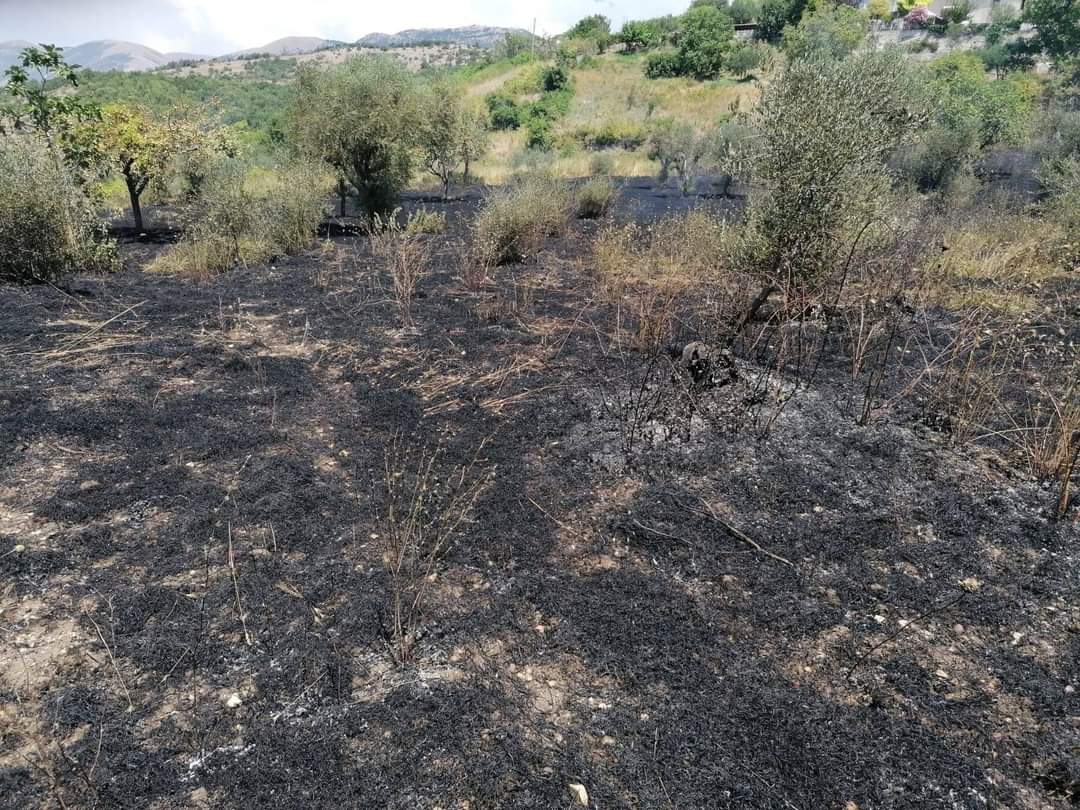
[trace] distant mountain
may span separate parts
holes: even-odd
[[[323,48],[344,44],[334,40],[330,40],[314,37],[301,37],[293,36],[279,39],[260,47],[248,48],[219,58],[228,59],[253,55],[265,55],[279,56],[314,52]]]
[[[507,34],[531,35],[523,29],[506,28],[483,26],[469,26],[465,27],[442,29],[410,29],[393,34],[375,33],[367,35],[356,42],[359,46],[380,48],[389,47],[401,47],[431,43],[440,43],[489,48],[503,41]]]
[[[141,44],[111,40],[104,40],[85,43],[74,47],[66,48],[64,52],[65,59],[71,64],[77,64],[86,69],[97,71],[119,71],[126,72],[152,70],[172,62],[188,59],[202,59],[206,57],[191,54],[175,53],[162,53]]]

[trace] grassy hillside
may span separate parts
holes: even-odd
[[[607,128],[613,132],[628,131],[643,135],[651,121],[667,117],[689,122],[700,128],[708,127],[734,108],[748,109],[760,91],[757,82],[726,79],[702,83],[689,78],[645,79],[643,72],[643,58],[636,56],[609,54],[590,61],[589,65],[572,71],[574,94],[567,114],[555,126],[557,149],[541,156],[526,149],[527,134],[523,129],[493,133],[491,153],[476,167],[477,174],[488,183],[499,183],[521,168],[539,163],[557,176],[572,177],[587,175],[596,151],[582,147],[575,136]],[[470,94],[479,97],[517,85],[535,65],[493,65],[467,82]],[[613,164],[613,174],[629,176],[654,174],[658,166],[647,157],[645,148],[605,150]]]
[[[586,147],[581,141],[602,130],[635,133],[641,139],[651,121],[669,116],[705,129],[734,108],[748,109],[759,91],[757,82],[725,79],[704,83],[687,78],[645,79],[642,57],[611,53],[571,71],[573,94],[566,115],[554,124],[555,149],[543,153],[528,149],[526,129],[492,133],[490,153],[474,167],[477,178],[496,185],[524,168],[541,166],[559,177],[587,176],[597,150]],[[170,72],[136,73],[85,73],[82,86],[86,98],[103,103],[113,101],[146,105],[162,111],[178,103],[213,104],[226,124],[239,125],[246,131],[245,141],[259,152],[284,139],[284,120],[298,59],[273,57],[240,61],[242,72],[220,75],[177,74]],[[536,99],[532,86],[540,72],[552,63],[522,57],[453,68],[432,68],[430,72],[451,77],[459,82],[463,93],[480,104],[489,93],[508,93],[525,102]],[[657,168],[644,147],[605,149],[614,173],[633,176],[653,174]],[[416,183],[425,187],[430,179],[418,174]]]

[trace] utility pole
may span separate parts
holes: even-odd
[[[536,19],[534,16],[532,27],[532,33],[531,46],[532,56],[535,60],[536,50]]]

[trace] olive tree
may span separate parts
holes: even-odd
[[[298,75],[294,97],[289,113],[289,127],[293,140],[305,155],[325,161],[337,174],[342,214],[349,185],[354,190],[360,207],[368,214],[383,213],[392,209],[400,192],[410,178],[420,116],[418,94],[412,77],[404,66],[388,58],[362,56],[326,69],[305,65]]]
[[[648,157],[660,164],[658,180],[665,184],[673,173],[679,177],[679,186],[684,195],[690,194],[698,177],[711,165],[715,156],[715,145],[712,133],[701,133],[688,123],[679,123],[671,119],[663,119],[654,125],[649,141]]]
[[[752,198],[748,224],[749,255],[771,286],[788,288],[820,284],[836,277],[871,225],[887,214],[892,177],[887,161],[899,146],[913,139],[927,118],[901,54],[894,50],[855,55],[844,60],[816,57],[791,62],[766,88],[749,122],[754,135],[740,139],[729,161],[735,175],[751,180],[757,191]]]
[[[805,14],[797,25],[786,27],[783,32],[783,48],[790,58],[805,58],[814,54],[838,58],[846,57],[864,43],[868,37],[869,25],[867,16],[856,9],[844,4],[832,5],[822,4],[811,13]]]
[[[422,166],[441,181],[443,198],[449,197],[451,182],[462,166],[467,179],[469,165],[483,156],[487,146],[487,134],[482,115],[467,105],[462,99],[459,90],[448,83],[440,82],[427,89],[423,96],[420,119],[416,134]]]
[[[1022,78],[1008,77],[994,81],[987,75],[982,61],[974,54],[954,53],[933,61],[921,70],[921,86],[925,88],[932,113],[928,126],[919,143],[905,155],[902,163],[905,171],[922,190],[946,188],[954,178],[966,174],[985,150],[1001,144],[1019,144],[1026,139],[1034,122],[1035,98],[1030,82]]]

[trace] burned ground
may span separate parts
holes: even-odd
[[[593,807],[870,808],[1068,808],[1080,794],[1080,652],[1075,505],[1065,522],[1051,522],[1052,494],[992,450],[952,450],[941,435],[904,410],[860,427],[838,407],[844,376],[827,366],[811,389],[790,403],[766,440],[696,422],[649,425],[627,453],[607,399],[625,381],[626,359],[599,350],[613,313],[592,295],[585,244],[592,223],[549,245],[536,263],[504,268],[483,292],[468,292],[455,274],[472,200],[446,205],[451,223],[414,305],[415,331],[400,329],[378,265],[361,236],[338,234],[312,253],[198,283],[142,270],[162,245],[126,239],[127,270],[109,278],[78,278],[68,289],[4,287],[0,403],[0,677],[0,807],[571,807],[570,783],[585,784]],[[384,449],[395,435],[417,446],[445,439],[447,464],[468,458],[481,444],[491,478],[434,580],[411,664],[395,666],[388,636],[389,585],[375,540]],[[635,217],[670,203],[640,187],[629,192]],[[665,369],[652,385],[672,385]]]

